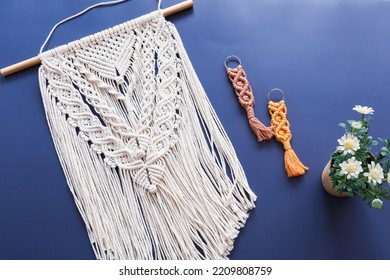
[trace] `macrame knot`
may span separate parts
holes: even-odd
[[[134,153],[133,155],[133,159],[137,159],[141,158],[145,156],[145,151],[141,149],[137,149]]]
[[[248,107],[247,109],[246,107],[247,116],[248,120],[249,120],[255,117],[255,115],[253,107]]]
[[[270,100],[268,103],[268,107],[271,118],[271,125],[275,127],[275,138],[284,145],[285,152],[284,159],[285,167],[288,177],[294,177],[298,176],[303,175],[308,168],[301,162],[295,153],[291,146],[290,142],[292,135],[290,129],[290,124],[287,118],[287,109],[284,100],[278,102],[274,102]]]
[[[287,151],[287,150],[292,149],[290,142],[291,141],[287,141],[283,142],[284,149]]]
[[[246,74],[241,65],[239,65],[235,68],[227,68],[227,74],[232,84],[239,102],[242,107],[246,110],[249,123],[250,127],[257,137],[258,141],[261,142],[269,140],[273,137],[273,127],[267,127],[262,123],[255,117],[254,108],[254,96],[251,87],[248,82]]]
[[[153,184],[152,184],[147,187],[145,188],[151,193],[156,193],[157,189],[157,186]]]
[[[116,81],[117,85],[121,85],[121,86],[125,84],[125,81],[123,76],[117,76]]]
[[[237,86],[240,91],[240,93],[238,97],[239,102],[243,108],[248,109],[248,108],[252,108],[254,105],[254,97],[251,92],[251,89],[249,85],[245,85],[244,87]]]

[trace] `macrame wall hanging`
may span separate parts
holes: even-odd
[[[175,26],[166,20],[159,10],[112,28],[40,54],[39,80],[46,116],[58,156],[74,199],[83,218],[96,258],[102,259],[226,259],[233,246],[233,242],[248,216],[248,211],[254,207],[256,196],[249,187],[243,170],[232,145],[207,97],[187,55]]]

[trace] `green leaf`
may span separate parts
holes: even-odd
[[[344,128],[345,131],[348,135],[350,132],[350,131],[346,124],[344,123],[339,123],[339,126],[343,128]]]
[[[369,192],[366,192],[363,197],[363,199],[362,197],[363,201],[367,200],[367,199],[371,198],[371,196]]]
[[[365,147],[358,149],[355,153],[355,158],[358,160],[363,162],[364,161],[369,157],[369,150],[366,148]]]
[[[388,174],[390,169],[390,161],[388,160],[384,162],[383,162],[382,166],[384,173],[384,174]]]
[[[377,138],[387,147],[390,148],[390,138],[383,138],[385,139],[381,138]]]

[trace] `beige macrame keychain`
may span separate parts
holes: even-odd
[[[309,168],[304,165],[299,159],[292,148],[290,143],[292,136],[290,128],[290,124],[287,118],[287,110],[286,105],[284,99],[284,92],[278,88],[274,88],[269,91],[268,96],[268,108],[271,118],[271,124],[274,128],[275,136],[276,139],[283,144],[285,151],[284,159],[285,163],[285,167],[288,177],[294,177],[299,176],[304,174]],[[277,102],[271,100],[270,96],[272,92],[280,92],[282,96],[281,100]]]
[[[225,61],[225,66],[227,73],[228,77],[232,84],[239,101],[240,105],[246,110],[249,124],[254,133],[256,134],[258,141],[262,142],[268,140],[270,140],[273,136],[273,127],[267,127],[262,123],[255,117],[254,108],[254,104],[255,102],[253,93],[250,85],[248,81],[247,76],[241,64],[240,59],[236,56],[232,55],[227,57]],[[230,61],[234,61],[238,63],[238,66],[234,68],[229,68],[226,64]]]

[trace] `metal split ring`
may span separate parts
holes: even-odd
[[[268,93],[268,101],[272,101],[271,100],[270,96],[272,92],[280,92],[282,96],[282,99],[280,100],[284,100],[284,96],[285,96],[284,92],[279,88],[275,88],[271,89]]]
[[[240,60],[237,56],[233,55],[229,55],[231,56],[228,56],[225,60],[224,64],[226,69],[230,68],[227,66],[227,62],[232,61],[237,62],[239,66],[240,64],[241,66],[241,62]]]

